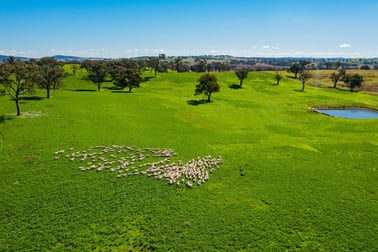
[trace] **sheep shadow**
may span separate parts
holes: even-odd
[[[188,105],[197,106],[202,104],[206,104],[208,103],[207,100],[203,99],[201,100],[188,100],[187,103]]]
[[[229,85],[229,88],[232,89],[241,89],[242,87],[240,85],[236,84],[233,84]]]

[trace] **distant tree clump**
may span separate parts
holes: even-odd
[[[348,86],[351,92],[352,92],[357,88],[361,87],[364,81],[362,76],[358,74],[346,74],[343,79],[344,83]]]
[[[327,62],[324,63],[326,67],[326,69],[331,69],[332,65],[332,62],[325,61]]]
[[[4,85],[5,90],[5,94],[9,95],[15,103],[17,112],[16,115],[19,116],[21,115],[20,102],[20,95],[26,93],[33,94],[35,91],[34,87],[33,76],[34,72],[33,65],[29,63],[21,61],[14,61],[14,57],[10,57],[8,61],[0,65],[0,83]]]
[[[217,80],[216,76],[208,73],[203,75],[198,79],[199,84],[196,85],[195,91],[195,95],[205,94],[207,97],[207,102],[210,102],[210,99],[213,92],[218,92],[220,91],[220,87],[217,81]]]
[[[360,68],[360,70],[370,70],[371,69],[369,65],[362,65]]]
[[[197,72],[205,72],[210,69],[208,67],[208,63],[207,59],[200,58],[196,58],[194,62],[196,63],[196,64],[192,66],[192,71]]]
[[[90,81],[97,85],[97,90],[100,91],[101,89],[102,83],[105,82],[107,74],[107,67],[104,61],[89,61],[89,60],[84,62],[83,66],[88,72],[88,77]]]
[[[237,70],[236,69],[235,73],[238,78],[240,82],[239,84],[240,88],[242,88],[243,80],[247,78],[248,76],[249,70],[246,68],[242,68]]]
[[[301,60],[301,61],[293,63],[288,70],[288,72],[294,73],[294,78],[297,79],[299,73],[300,74],[302,71],[310,69],[310,64],[311,66],[312,62],[307,60]]]

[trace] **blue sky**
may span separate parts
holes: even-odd
[[[49,56],[58,54],[97,57],[110,57],[114,58],[153,55],[165,53],[169,56],[215,54],[225,54],[237,56],[296,57],[308,56],[317,57],[378,57],[378,0],[301,0],[180,0],[87,0],[0,0],[0,54],[35,57]]]

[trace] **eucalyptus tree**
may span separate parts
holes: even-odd
[[[307,70],[311,67],[309,67],[312,63],[311,61],[305,60],[301,60],[301,61],[293,63],[291,67],[288,70],[288,72],[290,72],[294,73],[294,78],[297,79],[298,75],[299,74],[303,71]]]
[[[196,86],[195,91],[195,95],[205,94],[207,97],[207,102],[210,102],[210,99],[213,92],[218,92],[220,91],[220,87],[217,81],[217,80],[216,76],[212,74],[207,73],[203,75],[198,79],[198,83],[199,82]]]
[[[276,72],[275,76],[276,84],[277,85],[279,85],[280,82],[283,77],[279,72]]]
[[[61,82],[65,74],[63,67],[55,58],[51,57],[45,57],[40,59],[37,63],[36,73],[34,77],[34,81],[42,88],[46,88],[46,98],[50,98],[50,91],[52,88],[55,89],[59,88],[62,82]]]
[[[104,61],[90,61],[88,60],[84,62],[83,66],[88,72],[88,79],[97,85],[97,90],[100,91],[101,89],[102,83],[105,82],[107,74],[108,74],[107,67]]]
[[[33,76],[34,72],[33,65],[23,61],[15,61],[10,58],[10,60],[0,65],[0,83],[4,85],[5,90],[5,94],[9,95],[15,103],[17,112],[16,115],[19,116],[21,115],[20,102],[20,95],[26,93],[33,94],[35,91],[34,87]]]
[[[335,72],[332,73],[330,77],[330,78],[333,83],[333,88],[336,88],[337,86],[338,81],[344,80],[343,79],[346,74],[346,70],[344,69],[339,69],[339,71],[337,73]]]
[[[72,72],[74,76],[76,76],[76,72],[80,67],[76,64],[71,64],[70,67]]]
[[[121,66],[116,66],[113,73],[114,83],[119,88],[123,89],[127,87],[130,94],[132,90],[134,88],[139,88],[142,80],[142,74],[140,70],[141,69],[136,68]]]
[[[344,83],[347,84],[351,92],[355,90],[355,88],[357,88],[361,87],[364,81],[363,77],[361,75],[357,74],[352,74],[354,75],[348,74],[346,74],[343,79]]]
[[[303,69],[299,74],[299,80],[301,81],[302,85],[302,91],[304,91],[305,87],[305,83],[311,78],[310,69]]]
[[[238,78],[240,82],[239,84],[240,88],[242,88],[243,80],[247,78],[248,76],[249,70],[246,68],[241,68],[237,70],[236,69],[235,73]]]
[[[154,75],[156,78],[160,65],[160,59],[157,57],[149,57],[148,60],[148,64],[151,69],[152,70],[154,71]]]
[[[174,69],[178,72],[180,71],[178,70],[183,63],[183,59],[180,57],[178,57],[174,59],[173,63]]]
[[[294,73],[294,77],[296,80],[299,72],[300,74],[301,68],[301,67],[299,63],[296,62],[292,64],[288,70],[288,72]]]
[[[337,84],[340,79],[338,73],[334,72],[333,72],[330,77],[330,78],[333,83],[333,88],[336,88],[337,86]]]

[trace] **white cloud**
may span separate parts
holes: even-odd
[[[218,50],[212,49],[207,52],[211,54],[212,55],[223,54],[225,53],[221,53],[223,52]]]
[[[153,51],[157,53],[164,53],[167,51],[163,49],[154,49]]]
[[[342,44],[341,45],[340,43],[339,48],[349,48],[352,46],[350,44],[344,43]]]
[[[265,45],[261,47],[263,48],[261,49],[268,49],[277,50],[280,48],[277,46]]]

